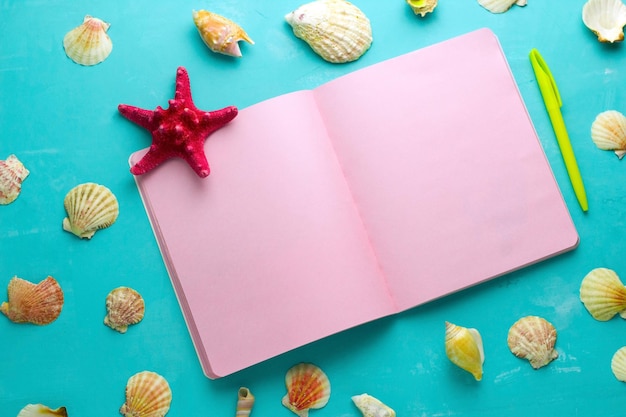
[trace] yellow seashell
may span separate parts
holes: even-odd
[[[69,191],[64,200],[64,205],[68,216],[63,221],[63,229],[76,235],[81,238],[91,239],[97,230],[108,227],[114,223],[118,216],[119,212],[119,208],[117,200],[115,196],[107,187],[93,183],[84,183],[73,188]]]
[[[522,6],[526,6],[528,0],[478,0],[478,2],[482,7],[486,9],[492,13],[499,14],[507,11],[514,5]]]
[[[329,378],[326,375],[320,368],[313,364],[307,363],[300,363],[289,369],[285,378],[287,393],[282,400],[282,404],[300,417],[307,417],[310,409],[318,409],[324,407],[329,400],[331,391]]]
[[[242,40],[254,45],[253,41],[240,26],[231,20],[223,16],[205,10],[193,11],[192,13],[194,23],[202,39],[208,48],[214,52],[236,57],[242,56],[238,42]]]
[[[428,13],[432,13],[438,4],[438,0],[406,0],[407,3],[416,15],[419,14],[423,17]]]
[[[63,39],[63,45],[67,56],[75,62],[82,65],[89,66],[95,65],[105,60],[110,54],[112,50],[112,42],[107,33],[110,24],[92,16],[86,15],[82,24],[68,32]]]
[[[154,372],[148,371],[143,371],[134,375],[128,380],[126,388],[126,401],[120,408],[120,413],[126,417],[163,417],[169,410],[172,398],[172,393],[168,383],[165,378]]]
[[[588,311],[596,320],[603,321],[609,320],[619,313],[624,318],[626,318],[626,288],[614,271],[606,268],[596,268],[591,271],[583,278],[580,289],[580,298]]]
[[[17,417],[68,417],[67,411],[65,407],[61,407],[56,409],[51,409],[50,407],[40,404],[28,404],[18,413]]]
[[[138,323],[143,319],[145,311],[145,304],[143,299],[137,291],[128,287],[118,287],[110,292],[107,296],[105,302],[107,314],[104,320],[104,324],[121,333],[125,333],[129,325]]]
[[[507,343],[512,353],[516,356],[528,360],[533,368],[537,369],[546,365],[559,356],[554,347],[556,342],[557,334],[555,327],[548,321],[538,316],[528,316],[520,319],[511,326],[508,333]]]
[[[62,309],[64,301],[63,291],[57,281],[53,277],[49,276],[37,284],[32,283],[23,279],[17,277],[13,277],[8,284],[8,302],[3,302],[0,306],[0,311],[4,314],[12,321],[16,323],[30,323],[40,325],[45,325],[50,323],[57,319]]]
[[[29,171],[15,155],[11,155],[5,160],[0,162],[0,205],[6,205],[14,201],[19,195],[21,191],[21,184],[29,174]]]
[[[626,153],[626,116],[619,112],[614,110],[609,110],[598,114],[591,126],[591,136],[592,140],[599,149],[606,150],[612,150],[621,159]]]
[[[248,388],[244,387],[239,387],[238,394],[236,410],[236,417],[248,417],[251,413],[255,400],[255,398]]]
[[[623,28],[626,24],[626,5],[620,0],[589,0],[583,5],[582,14],[582,19],[584,23],[598,38],[599,42],[608,43],[619,42],[624,40]]]
[[[386,405],[376,398],[368,394],[364,393],[359,395],[353,396],[351,398],[355,405],[361,412],[364,417],[394,417],[397,415],[393,409]]]
[[[303,40],[319,55],[324,59],[333,63],[344,63],[356,60],[364,54],[370,47],[373,39],[370,21],[364,13],[356,6],[344,0],[317,0],[301,6],[285,16],[285,20],[292,28],[295,36]]]
[[[626,345],[616,351],[612,358],[611,363],[611,369],[614,375],[617,379],[621,381],[626,382]]]
[[[445,346],[446,354],[450,361],[456,365],[472,374],[477,381],[481,381],[483,374],[484,353],[482,339],[479,333],[476,329],[462,327],[445,321],[446,332],[445,330]]]

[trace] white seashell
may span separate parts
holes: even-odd
[[[106,304],[107,314],[104,320],[104,324],[113,329],[121,333],[125,333],[129,325],[138,323],[143,319],[145,311],[145,304],[143,299],[137,291],[128,287],[118,287],[113,290],[107,295],[105,303]]]
[[[407,3],[416,15],[419,14],[423,17],[428,13],[432,13],[438,4],[438,0],[406,0]]]
[[[21,184],[29,174],[29,170],[23,165],[15,155],[11,155],[5,160],[0,162],[0,205],[6,205],[14,201],[19,195],[21,191]]]
[[[28,404],[18,413],[17,417],[68,417],[68,415],[65,407],[61,407],[56,409],[51,409],[51,408],[41,404]]]
[[[591,271],[583,278],[580,289],[580,298],[588,311],[597,321],[608,321],[619,313],[622,318],[626,318],[626,286],[624,286],[617,274],[612,270],[605,268],[596,268]]]
[[[238,57],[242,56],[238,42],[242,40],[254,45],[253,41],[240,26],[231,20],[223,16],[205,10],[195,11],[191,12],[193,20],[202,39],[205,44],[211,51],[231,56]]]
[[[483,374],[484,353],[482,339],[478,330],[472,328],[467,328],[453,324],[449,322],[445,322],[445,348],[446,354],[450,361],[462,369],[472,374],[477,381],[481,381]]]
[[[305,41],[319,55],[326,60],[333,63],[343,63],[353,61],[362,56],[370,47],[373,39],[370,21],[358,7],[344,0],[318,0],[305,4],[285,16],[285,20],[293,29],[295,36]]]
[[[64,200],[64,205],[68,215],[63,221],[63,229],[74,234],[79,237],[90,239],[95,233],[99,229],[108,227],[115,222],[119,213],[119,208],[117,199],[107,187],[93,183],[85,183],[77,186],[69,191]]]
[[[598,148],[604,150],[612,150],[621,159],[626,153],[626,116],[619,112],[614,110],[609,110],[598,114],[591,126],[591,138]]]
[[[511,326],[508,333],[507,343],[512,353],[516,356],[528,360],[533,368],[537,369],[546,365],[559,356],[555,348],[557,334],[556,330],[552,324],[543,318],[536,316],[527,316],[520,319]]]
[[[240,387],[238,391],[236,410],[236,417],[247,417],[250,415],[255,402],[255,397],[247,387]]]
[[[582,19],[585,25],[597,36],[599,41],[612,43],[624,40],[623,28],[626,24],[626,5],[620,0],[590,0],[583,5],[582,14]]]
[[[514,5],[522,6],[526,6],[528,0],[478,0],[478,3],[483,7],[492,13],[502,13],[508,10]]]
[[[136,374],[129,378],[126,388],[126,401],[120,408],[120,413],[126,417],[163,417],[169,410],[172,398],[172,393],[167,380],[157,373],[148,371],[144,371]]]
[[[621,348],[613,355],[611,363],[611,369],[614,375],[617,379],[621,381],[626,382],[626,346]]]
[[[376,398],[368,394],[364,393],[364,394],[353,396],[351,398],[355,405],[360,410],[364,417],[395,417],[396,415],[395,411],[386,405]]]
[[[108,57],[112,50],[112,42],[110,38],[107,34],[110,24],[92,16],[86,15],[82,24],[68,32],[63,39],[63,45],[67,56],[75,62],[82,65],[88,66],[95,65],[103,61]]]

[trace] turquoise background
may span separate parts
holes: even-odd
[[[349,397],[367,391],[395,409],[399,417],[420,416],[625,415],[626,386],[613,377],[609,366],[613,352],[626,344],[626,325],[619,317],[607,322],[594,321],[579,300],[580,281],[593,267],[609,267],[626,278],[624,216],[626,166],[611,152],[598,150],[590,139],[590,125],[598,113],[612,108],[626,113],[626,53],[624,44],[601,45],[580,19],[584,0],[553,1],[535,0],[500,15],[492,15],[472,0],[441,0],[435,12],[423,18],[414,15],[403,0],[354,0],[371,20],[374,36],[372,48],[358,61],[341,65],[327,64],[294,35],[282,17],[305,2],[290,1],[0,0],[0,160],[15,153],[31,172],[17,201],[0,209],[0,289],[15,275],[37,282],[52,274],[65,292],[65,304],[59,319],[47,326],[17,325],[0,316],[0,416],[15,416],[28,402],[67,407],[70,416],[118,416],[127,379],[136,372],[149,369],[167,377],[174,394],[169,416],[234,416],[238,386],[248,386],[257,399],[252,416],[293,416],[281,403],[286,370],[300,361],[313,361],[327,373],[333,386],[328,406],[311,412],[313,417],[361,416]],[[209,380],[203,375],[127,162],[130,153],[150,145],[150,134],[119,116],[116,105],[123,103],[151,109],[173,97],[176,67],[188,68],[195,103],[201,109],[212,110],[232,104],[242,108],[280,94],[316,86],[357,69],[483,27],[493,30],[500,41],[582,240],[576,250],[393,317],[378,320],[290,352],[220,380]],[[574,196],[528,59],[529,51],[536,47],[542,53],[558,83],[564,104],[563,113],[588,192],[590,211],[583,215]],[[90,181],[106,185],[118,196],[121,212],[117,222],[87,242],[61,230],[64,196],[74,185]],[[512,355],[506,345],[507,330],[518,318],[529,314],[543,316],[557,326],[559,358],[539,371]],[[109,22],[114,51],[106,61],[94,67],[80,67],[65,56],[61,39],[88,14]],[[190,17],[192,9],[208,9],[233,19],[246,29],[256,45],[242,44],[243,59],[212,54],[203,44]],[[486,357],[482,382],[448,362],[443,347],[445,321],[479,329],[483,337]],[[104,326],[104,299],[110,290],[121,285],[132,286],[144,296],[147,307],[145,319],[122,335]]]

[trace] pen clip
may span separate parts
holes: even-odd
[[[548,100],[548,95],[554,98],[559,109],[562,105],[561,98],[556,84],[549,68],[537,49],[532,49],[529,55],[532,66],[534,71],[541,91],[544,96],[544,101]]]

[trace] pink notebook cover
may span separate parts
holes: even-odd
[[[579,239],[499,44],[493,32],[483,29],[356,71],[311,90],[282,95],[241,110],[236,119],[207,138],[205,149],[213,172],[202,180],[181,160],[171,160],[136,180],[204,371],[209,378],[222,377],[308,343],[383,316],[394,314],[574,248]],[[131,155],[131,165],[144,154],[144,150]]]

